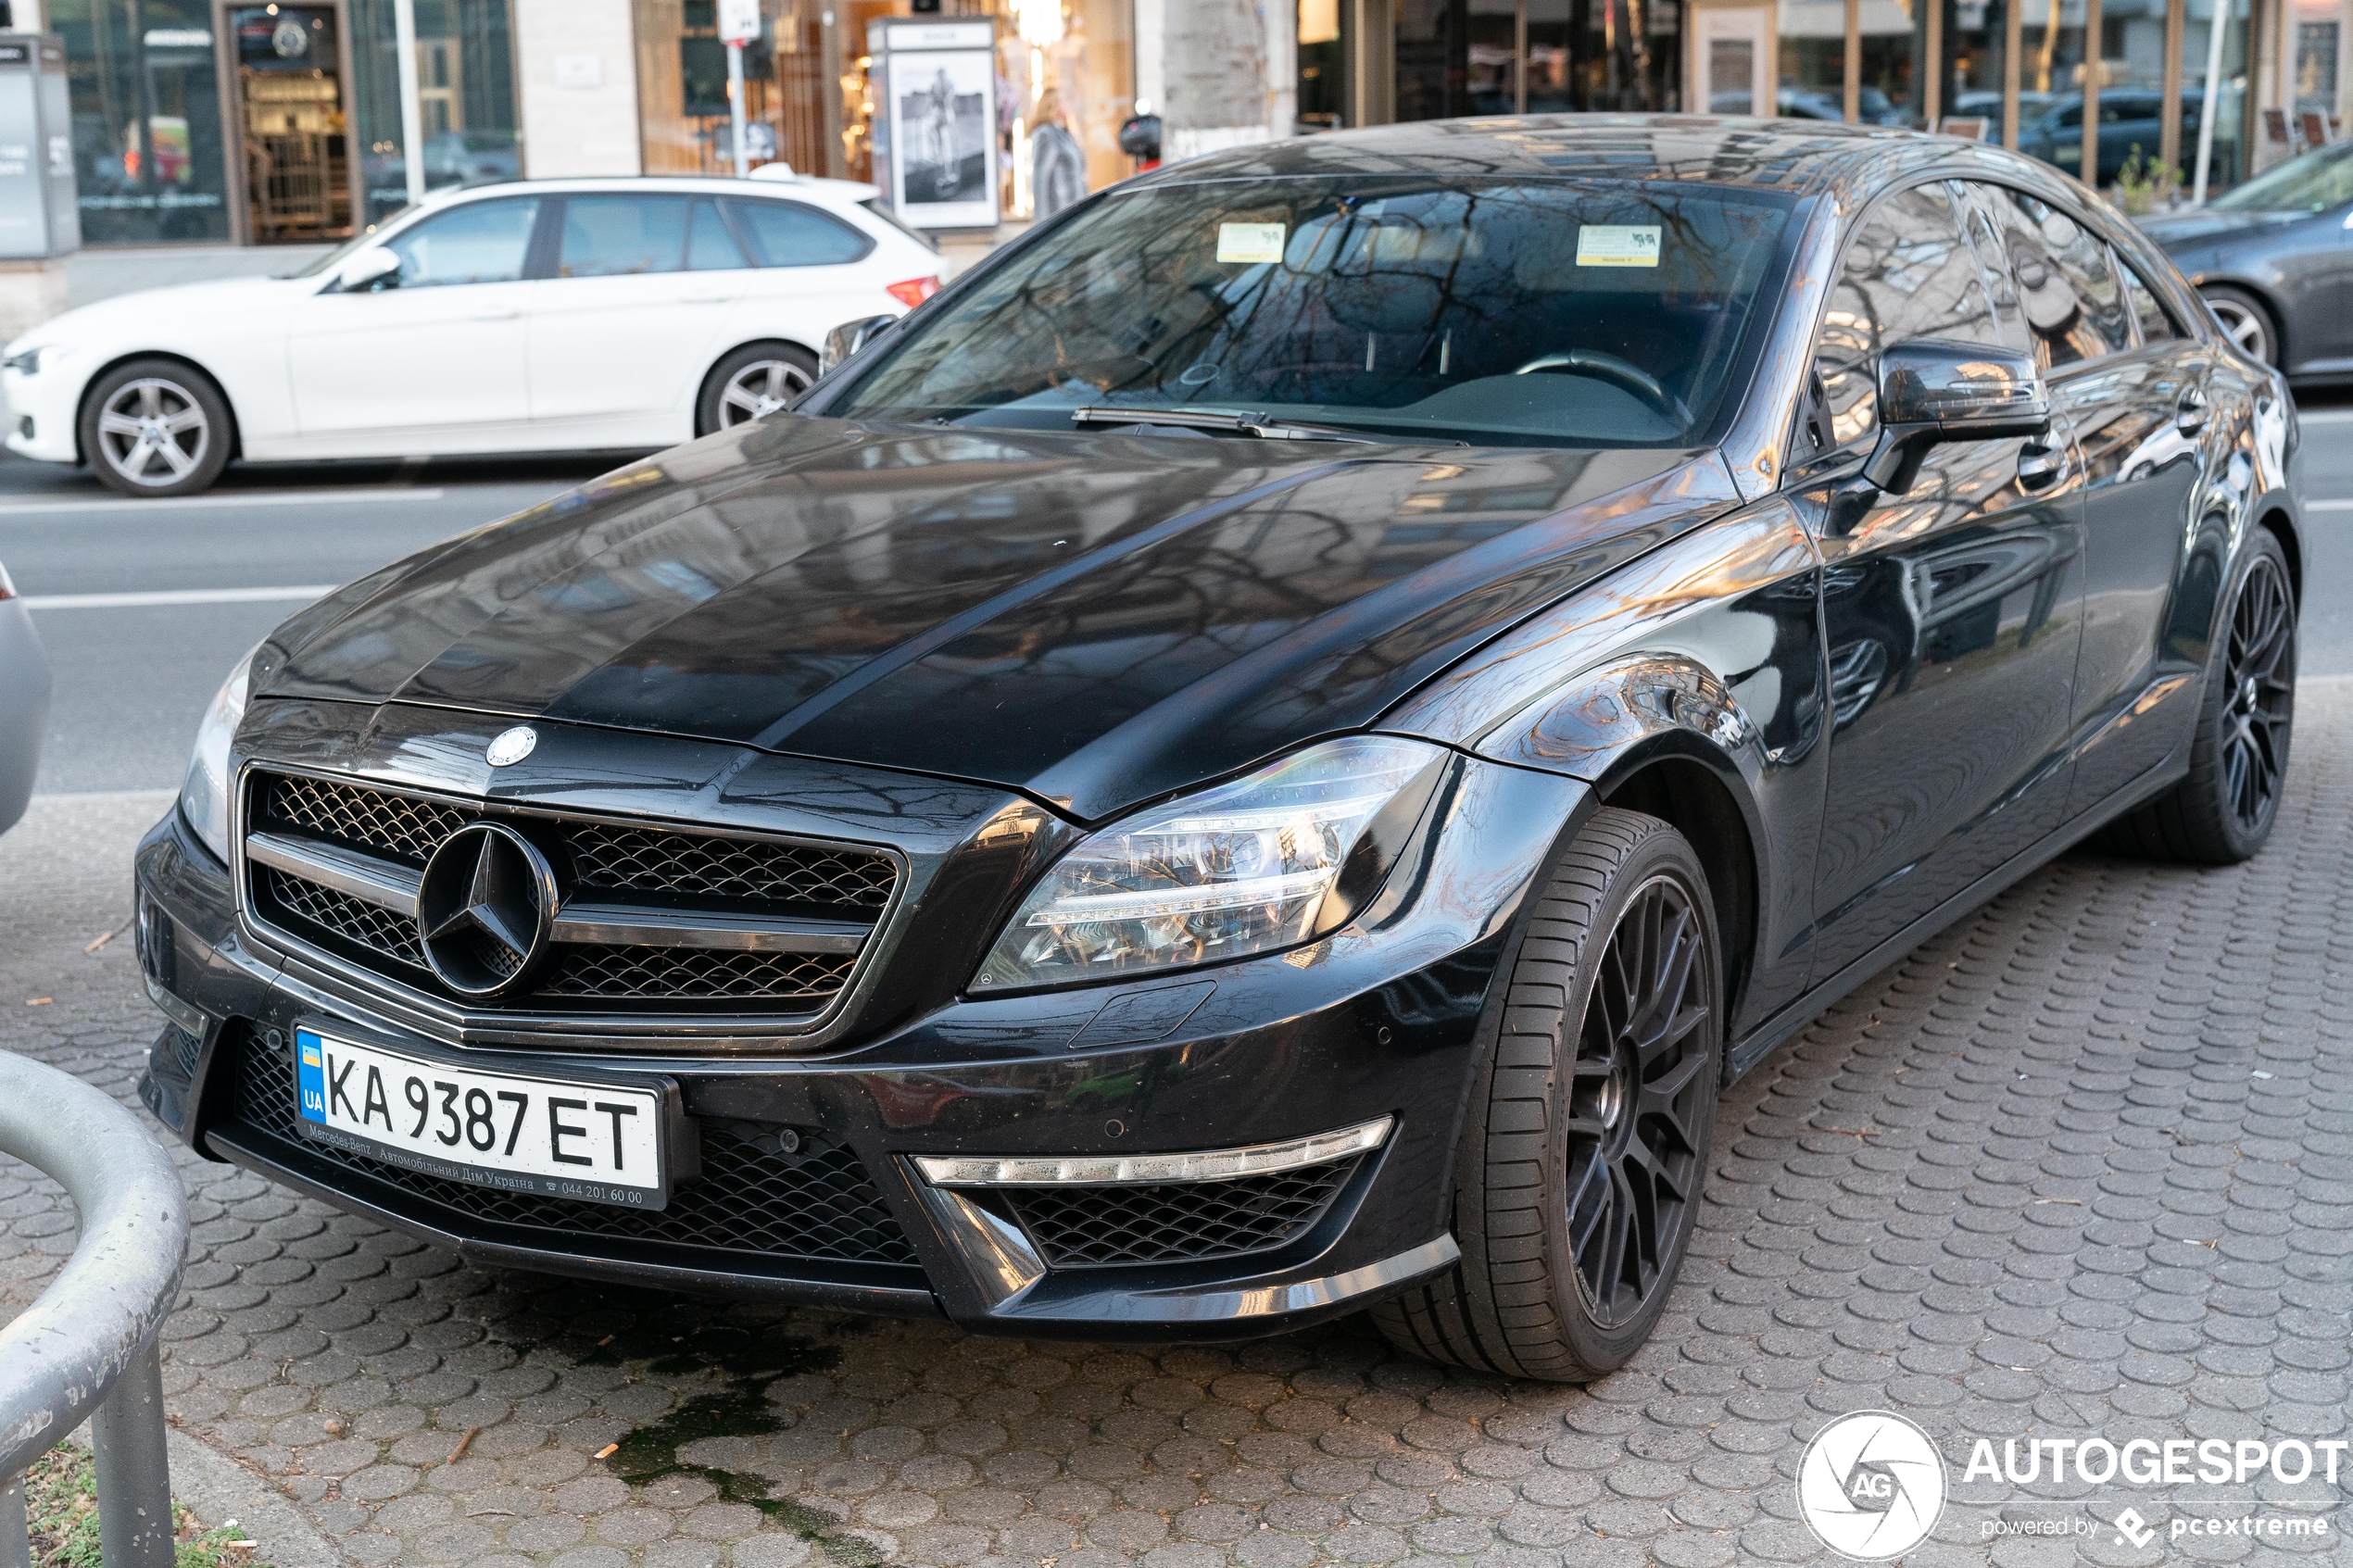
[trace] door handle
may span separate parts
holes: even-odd
[[[487,307],[471,313],[468,319],[478,321],[495,321],[515,320],[521,313],[517,307]]]
[[[2065,446],[2047,447],[2028,445],[2020,448],[2017,472],[2020,487],[2032,493],[2049,488],[2064,477],[2069,468]]]
[[[730,302],[731,295],[711,294],[681,296],[681,303],[691,305],[723,304]]]
[[[2182,435],[2194,435],[2203,429],[2207,419],[2207,398],[2199,387],[2193,385],[2184,389],[2177,402],[2175,427]]]

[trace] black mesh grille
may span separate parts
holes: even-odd
[[[755,998],[822,1000],[837,993],[856,962],[856,955],[760,953],[713,949],[641,947],[581,944],[559,947],[555,968],[540,989],[550,997],[720,999]]]
[[[524,826],[558,859],[560,839],[579,887],[600,902],[757,915],[814,915],[871,924],[892,896],[898,869],[890,857],[854,848],[733,838],[651,826],[500,810],[500,818]],[[857,957],[581,944],[558,946],[541,979],[511,998],[515,1003],[595,1003],[600,1010],[719,1010],[749,1004],[788,1016],[819,1013],[848,985]],[[255,827],[303,834],[422,869],[446,836],[486,814],[484,810],[339,781],[265,772],[253,790]],[[294,875],[256,865],[252,884],[258,913],[349,956],[418,985],[434,984],[413,921]]]
[[[1235,1256],[1278,1247],[1303,1234],[1326,1211],[1356,1166],[1359,1156],[1272,1174],[1223,1181],[1164,1185],[1003,1188],[1006,1200],[1049,1265],[1063,1268],[1198,1261]]]
[[[426,968],[415,922],[389,910],[270,867],[254,867],[257,888],[278,910],[422,972]]]
[[[248,1039],[240,1045],[235,1115],[247,1128],[299,1148],[308,1157],[352,1171],[446,1212],[417,1217],[442,1229],[479,1232],[449,1217],[558,1235],[613,1238],[711,1252],[849,1264],[914,1267],[915,1255],[855,1154],[815,1131],[765,1123],[702,1121],[702,1175],[674,1190],[668,1210],[657,1213],[497,1190],[434,1177],[302,1139],[296,1131],[292,1061]]]

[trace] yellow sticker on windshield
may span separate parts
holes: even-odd
[[[1659,263],[1662,228],[1658,225],[1584,225],[1579,226],[1576,257],[1577,265],[1583,267],[1656,267]]]
[[[1227,221],[1220,224],[1216,258],[1220,263],[1271,263],[1282,261],[1288,226],[1279,222]]]

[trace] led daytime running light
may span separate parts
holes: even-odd
[[[1151,1185],[1226,1180],[1325,1163],[1381,1147],[1393,1126],[1394,1117],[1384,1116],[1356,1126],[1284,1142],[1198,1152],[1158,1155],[1042,1157],[916,1157],[914,1162],[929,1183],[940,1186]]]
[[[1226,884],[1214,884],[1172,892],[1134,892],[1067,897],[1029,915],[1026,924],[1033,927],[1167,917],[1296,901],[1305,896],[1320,897],[1339,875],[1335,867]]]

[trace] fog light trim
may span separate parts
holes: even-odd
[[[932,1185],[944,1187],[972,1186],[1147,1185],[1227,1180],[1325,1163],[1380,1148],[1394,1126],[1394,1117],[1384,1116],[1352,1127],[1282,1142],[1194,1152],[1145,1155],[1090,1155],[1058,1157],[914,1157],[913,1162]]]

